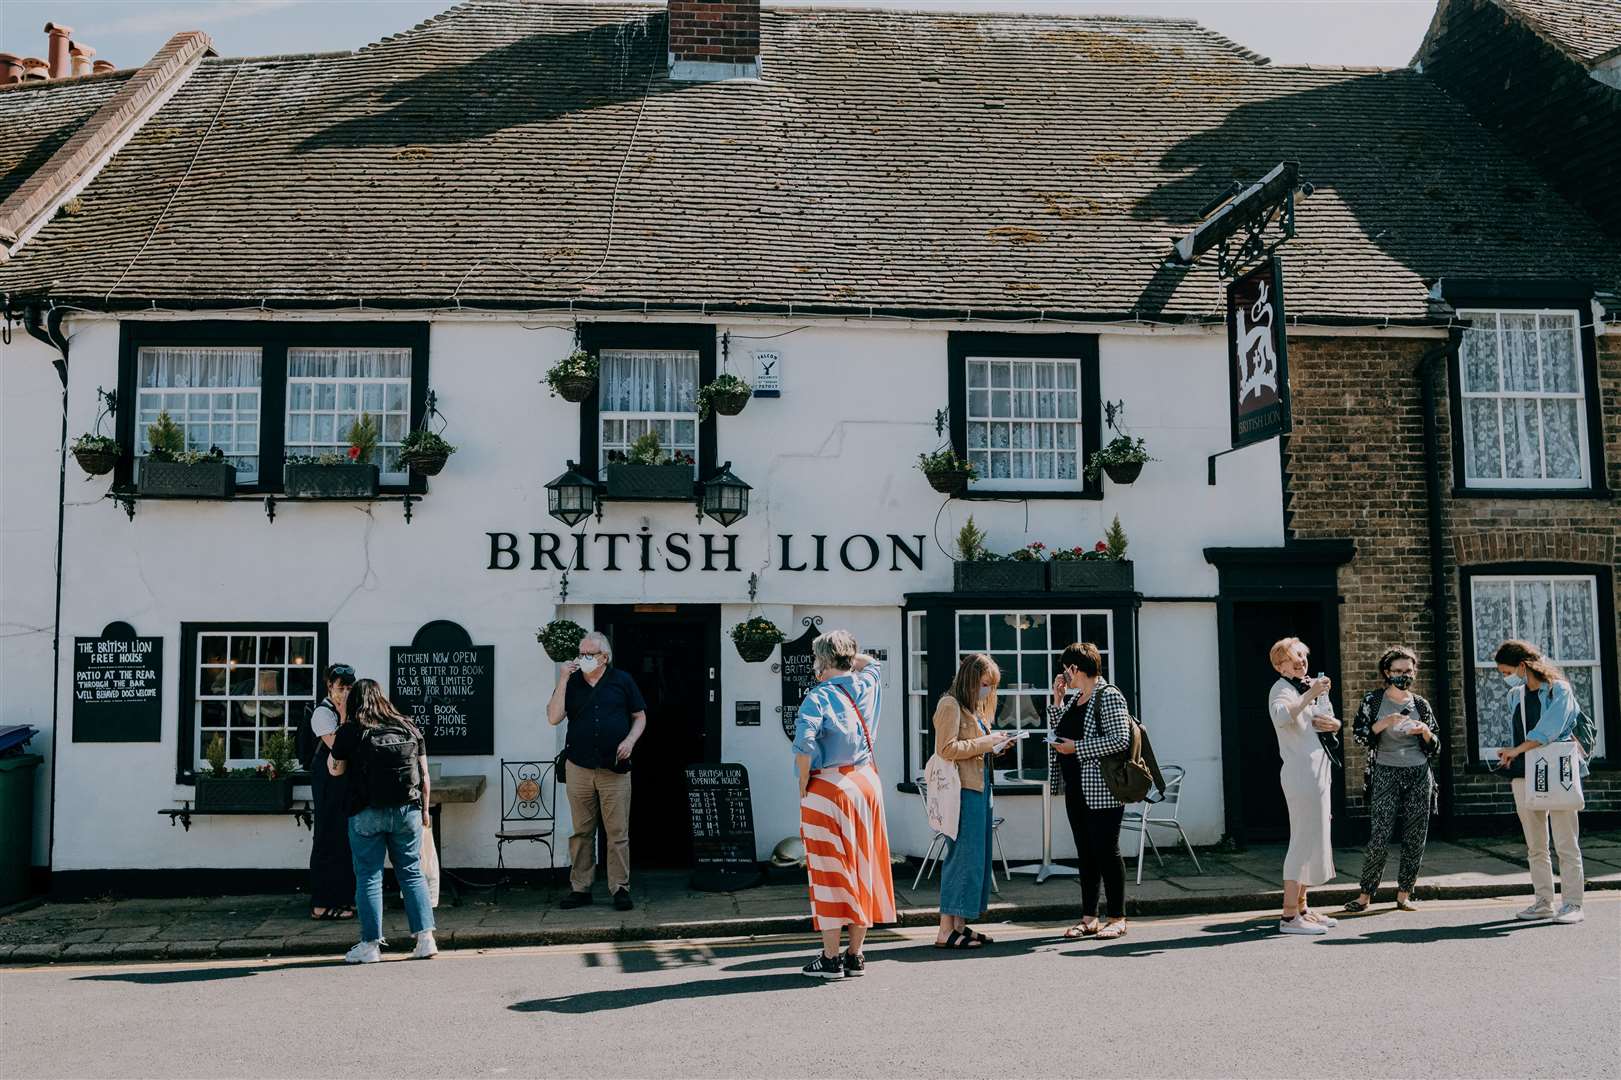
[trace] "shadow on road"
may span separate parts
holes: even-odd
[[[566,1014],[584,1014],[610,1010],[619,1010],[667,1001],[722,997],[812,987],[820,984],[825,980],[807,978],[795,971],[791,974],[747,976],[741,978],[698,981],[664,985],[600,991],[521,1001],[508,1006],[509,1010],[524,1013],[544,1012]]]
[[[1177,938],[1155,940],[1124,938],[1108,944],[1100,943],[1066,951],[1062,955],[1075,957],[1090,956],[1113,957],[1150,956],[1164,952],[1209,948],[1238,943],[1279,938],[1275,915],[1263,918],[1213,924],[1202,927],[1198,934]]]
[[[76,977],[75,981],[103,981],[122,982],[145,985],[161,985],[233,979],[303,968],[320,968],[342,966],[339,959],[322,959],[260,967],[181,968],[168,970],[117,972]]]
[[[1053,946],[1058,943],[1056,938],[1042,938],[998,941],[978,949],[960,950],[942,950],[934,948],[932,943],[898,948],[868,948],[866,952],[869,967],[875,969],[891,963],[946,963],[980,957],[1004,957],[1029,954],[1040,948]],[[805,961],[801,956],[778,956],[765,959],[725,965],[723,971],[730,972],[766,971],[796,969]]]
[[[1326,937],[1317,944],[1338,945],[1404,943],[1418,944],[1452,940],[1471,939],[1504,938],[1511,932],[1558,925],[1547,921],[1537,922],[1523,921],[1515,919],[1492,923],[1428,927],[1405,927],[1366,933],[1356,937]]]

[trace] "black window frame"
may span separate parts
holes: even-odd
[[[194,746],[197,733],[196,704],[197,641],[201,635],[211,633],[295,633],[313,635],[316,640],[315,673],[316,702],[324,695],[323,674],[328,664],[329,623],[324,622],[294,621],[228,621],[184,622],[180,624],[181,640],[179,678],[176,762],[176,784],[195,785],[198,754]]]
[[[282,494],[284,489],[287,377],[287,350],[291,347],[371,347],[412,349],[409,428],[415,429],[423,422],[429,390],[429,322],[264,322],[245,320],[203,320],[183,322],[155,322],[128,320],[121,322],[116,433],[122,452],[114,477],[114,490],[132,492],[138,441],[136,437],[137,359],[141,347],[235,346],[261,348],[259,476],[255,483],[238,485],[237,491],[248,494]],[[428,486],[423,476],[410,472],[408,482],[380,484],[379,494],[425,494]]]
[[[1592,293],[1569,285],[1556,285],[1545,290],[1523,286],[1500,289],[1474,282],[1455,289],[1446,289],[1446,301],[1455,311],[1488,310],[1497,312],[1562,310],[1574,313],[1578,325],[1586,418],[1589,483],[1587,487],[1492,487],[1468,484],[1466,471],[1461,360],[1462,326],[1452,328],[1448,336],[1448,365],[1449,413],[1452,432],[1452,497],[1462,499],[1606,499],[1610,497],[1594,322],[1592,315]]]
[[[1082,487],[1068,490],[999,488],[991,490],[976,487],[973,481],[959,498],[973,500],[1067,499],[1100,500],[1104,497],[1102,475],[1086,479],[1086,465],[1101,447],[1102,418],[1098,335],[1074,333],[1038,334],[952,331],[947,338],[949,435],[953,451],[961,458],[967,458],[966,362],[969,356],[1018,359],[1080,359],[1080,421],[1083,427],[1079,444]]]
[[[699,354],[699,387],[710,384],[717,376],[717,329],[715,324],[590,322],[579,325],[579,346],[599,361],[602,349],[652,349],[693,350]],[[606,479],[599,467],[600,433],[599,391],[580,403],[579,464],[582,471],[600,482]],[[697,425],[697,478],[704,480],[714,475],[717,469],[718,445],[716,415],[713,411]],[[604,494],[605,502],[612,498]]]
[[[1475,648],[1472,603],[1472,582],[1477,577],[1560,575],[1594,577],[1597,594],[1600,673],[1603,678],[1604,738],[1607,754],[1590,765],[1594,770],[1621,771],[1621,708],[1616,635],[1604,633],[1603,626],[1616,626],[1613,570],[1608,565],[1547,561],[1515,561],[1503,563],[1473,564],[1459,569],[1459,610],[1463,668],[1464,720],[1467,752],[1466,773],[1486,773],[1493,770],[1479,759],[1478,723],[1475,714]]]

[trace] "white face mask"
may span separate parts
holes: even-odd
[[[579,658],[578,665],[581,672],[588,674],[594,672],[600,664],[600,659],[596,654]]]
[[[982,686],[979,691],[979,697],[981,701],[989,700],[994,691],[994,687]]]

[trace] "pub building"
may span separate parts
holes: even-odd
[[[1491,648],[1512,635],[1547,645],[1611,745],[1617,732],[1616,599],[1621,372],[1618,241],[1427,72],[1446,69],[1451,30],[1492,19],[1550,63],[1562,54],[1528,1],[1448,0],[1416,64],[1397,70],[1279,66],[1189,20],[969,13],[475,0],[354,53],[219,58],[202,32],[177,34],[144,68],[0,89],[5,545],[5,719],[42,730],[35,859],[59,890],[266,886],[299,878],[311,839],[292,814],[205,811],[196,802],[215,735],[233,767],[252,767],[316,696],[322,664],[347,661],[421,716],[442,782],[441,857],[454,868],[564,866],[568,801],[558,792],[553,847],[498,848],[515,762],[538,762],[543,805],[562,734],[543,720],[557,670],[535,635],[558,618],[602,631],[648,701],[648,729],[633,758],[632,860],[645,868],[692,864],[687,767],[730,762],[746,769],[758,858],[798,827],[789,737],[813,633],[843,626],[884,663],[885,706],[876,737],[894,850],[921,857],[931,838],[914,784],[932,747],[931,710],[965,651],[988,650],[1003,670],[999,724],[1037,732],[995,762],[1001,842],[1014,862],[1043,857],[1044,703],[1064,645],[1093,641],[1166,762],[1187,770],[1179,816],[1195,844],[1276,839],[1286,827],[1266,702],[1271,642],[1299,634],[1348,715],[1388,644],[1412,644],[1448,735],[1442,828],[1513,827],[1507,791],[1481,764],[1507,736]],[[1118,517],[1126,560],[957,563],[959,533],[972,519],[990,551],[1094,549]],[[376,493],[330,481],[360,413],[378,426]],[[181,467],[151,461],[150,429],[161,412],[224,459]],[[597,361],[597,386],[577,404],[550,392],[546,374],[579,348]],[[431,479],[401,461],[401,442],[425,426],[458,448]],[[728,632],[758,614],[789,638],[764,661],[745,662]],[[1362,809],[1360,758],[1352,746],[1334,792],[1339,827],[1354,838]],[[1141,439],[1150,457],[1135,479],[1087,467],[1118,434]],[[936,492],[918,459],[947,448],[978,467],[961,491]],[[727,373],[752,385],[741,412],[700,411],[698,390]],[[84,432],[117,439],[111,472],[89,476],[65,445]],[[650,472],[611,467],[649,431],[678,462]],[[1614,811],[1621,786],[1601,762],[1587,791],[1591,810]],[[1074,855],[1061,824],[1050,857]]]

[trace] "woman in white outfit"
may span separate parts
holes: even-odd
[[[1269,711],[1278,740],[1282,765],[1280,777],[1289,815],[1290,841],[1283,867],[1284,889],[1282,918],[1278,927],[1282,933],[1320,935],[1337,921],[1309,910],[1306,891],[1335,877],[1330,838],[1331,768],[1318,734],[1340,730],[1327,694],[1332,682],[1325,676],[1308,682],[1306,678],[1309,649],[1296,637],[1279,640],[1270,650],[1270,659],[1280,676],[1269,694]]]

